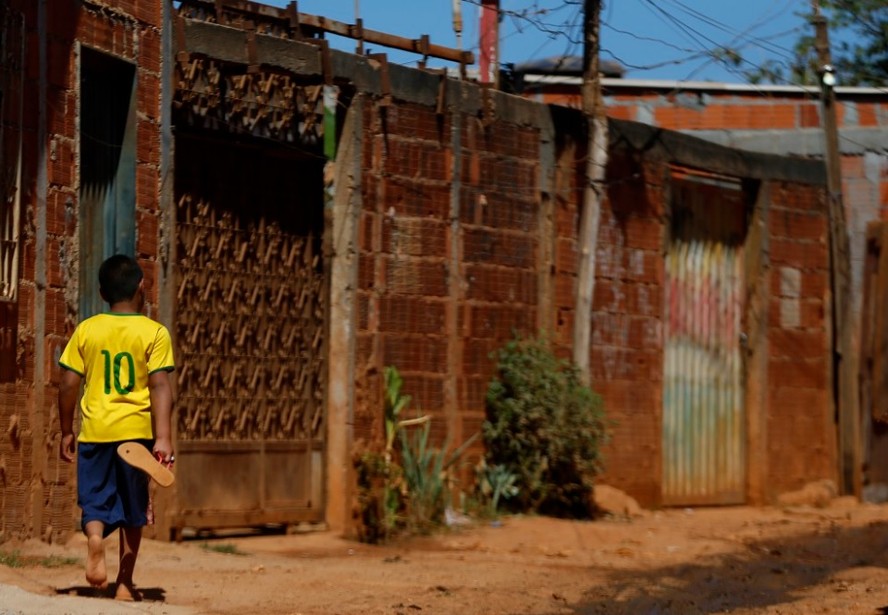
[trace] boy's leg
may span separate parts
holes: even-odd
[[[88,552],[86,566],[86,579],[92,586],[102,588],[107,587],[107,573],[105,561],[105,554],[103,541],[104,529],[104,523],[100,521],[90,521],[85,524],[84,530],[87,540]]]
[[[141,601],[141,596],[135,589],[133,585],[133,575],[142,536],[142,527],[121,527],[119,535],[119,568],[117,578],[116,600]]]

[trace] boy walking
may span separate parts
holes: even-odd
[[[143,272],[133,258],[116,254],[103,262],[99,270],[100,294],[110,306],[110,311],[87,319],[78,325],[59,360],[62,372],[58,401],[61,431],[60,458],[69,463],[75,460],[73,421],[81,380],[86,380],[80,405],[81,422],[76,453],[77,461],[78,504],[82,510],[81,524],[88,543],[86,578],[93,587],[107,587],[107,575],[103,539],[119,528],[119,563],[116,598],[122,600],[140,600],[132,579],[144,527],[148,522],[148,476],[124,462],[116,453],[120,442],[137,442],[149,449],[159,460],[168,465],[172,462],[171,417],[172,393],[169,374],[174,368],[171,338],[165,327],[141,314],[144,307]]]

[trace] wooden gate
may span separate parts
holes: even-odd
[[[663,419],[663,503],[667,505],[692,505],[742,503],[745,497],[744,402],[744,384],[741,339],[744,304],[743,245],[746,223],[740,183],[728,179],[677,171],[673,172],[672,217],[666,260]]]
[[[178,367],[177,440],[177,487],[173,530],[189,527],[204,529],[323,520],[323,465],[325,352],[324,341],[327,290],[320,248],[323,224],[322,160],[275,143],[259,145],[179,132],[176,139],[176,286],[175,341]]]

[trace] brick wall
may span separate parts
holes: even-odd
[[[593,316],[591,364],[593,387],[603,395],[609,418],[615,422],[612,442],[606,451],[607,470],[603,479],[649,503],[658,501],[661,470],[660,462],[663,370],[662,322],[664,267],[662,253],[667,232],[661,166],[649,162],[641,163],[626,153],[617,151],[610,159],[607,172],[608,197],[602,210]]]
[[[0,539],[38,536],[50,540],[77,528],[73,468],[58,462],[59,431],[56,402],[59,371],[55,363],[77,320],[79,261],[78,211],[79,187],[77,116],[79,89],[77,54],[78,43],[137,64],[138,85],[137,192],[137,255],[146,274],[149,314],[156,313],[156,271],[159,187],[160,47],[161,1],[110,1],[102,10],[73,0],[48,1],[45,18],[45,83],[41,85],[39,2],[11,0],[10,9],[25,14],[28,46],[25,69],[25,99],[39,102],[41,87],[45,87],[45,143],[37,143],[41,104],[25,105],[24,181],[23,220],[18,316],[17,380],[14,384],[0,385],[0,475],[3,487],[0,514]],[[44,149],[47,157],[45,188],[38,184],[38,171]],[[37,253],[37,236],[45,231],[46,253]],[[43,356],[42,365],[35,365],[35,356]],[[37,285],[40,276],[45,275],[46,285]],[[42,329],[43,340],[36,339]]]
[[[490,355],[516,331],[525,334],[549,328],[559,354],[570,357],[576,277],[578,214],[581,197],[584,145],[568,127],[577,121],[568,117],[556,130],[552,209],[551,295],[539,295],[539,268],[544,267],[540,210],[540,134],[537,128],[501,123],[487,126],[475,116],[436,115],[433,108],[398,101],[383,107],[370,103],[364,108],[363,169],[359,274],[356,439],[381,439],[381,368],[395,364],[405,377],[405,392],[414,396],[414,406],[433,416],[435,437],[458,441],[477,430],[484,416],[484,394],[494,365]],[[644,152],[625,146],[611,148],[598,242],[591,357],[593,387],[602,394],[609,417],[614,420],[613,438],[605,453],[607,468],[602,480],[626,490],[648,506],[660,502],[662,429],[664,247],[667,233],[669,192],[665,182],[673,163],[731,165],[726,152],[721,163],[711,155],[670,151],[669,147]],[[772,319],[768,335],[773,341],[770,369],[824,377],[828,352],[823,307],[827,270],[821,188],[787,181],[774,191],[769,230],[774,267],[800,272],[802,282],[792,297],[773,293],[775,302],[798,307],[799,321]],[[827,383],[778,378],[770,375],[766,408],[755,409],[767,415],[769,458],[762,463],[773,494],[794,487],[801,481],[834,476],[834,426],[828,423]],[[806,430],[793,431],[792,422],[801,406],[809,412]],[[816,442],[814,463],[806,442]],[[540,323],[540,314],[551,314],[551,322]],[[797,394],[803,402],[784,403]]]
[[[536,330],[539,175],[539,137],[537,129],[505,124],[485,126],[473,116],[437,116],[433,108],[407,103],[381,107],[370,103],[365,110],[363,205],[359,232],[360,250],[358,305],[358,390],[355,434],[357,439],[380,438],[381,376],[383,366],[396,366],[404,378],[404,392],[413,396],[412,409],[433,415],[432,431],[440,442],[447,431],[455,443],[477,432],[484,417],[484,396],[494,366],[489,355],[517,332],[528,334]]]
[[[828,334],[829,285],[828,223],[824,194],[815,188],[775,182],[769,189],[770,209],[768,215],[770,271],[770,302],[768,318],[768,394],[766,419],[767,447],[767,487],[771,496],[800,487],[814,476],[832,478],[836,471],[836,449],[835,424],[830,412],[830,342]]]

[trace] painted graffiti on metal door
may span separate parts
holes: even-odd
[[[732,180],[675,169],[672,180],[672,215],[666,259],[663,437],[663,503],[669,505],[743,503],[745,476],[744,374],[741,347],[744,304],[743,247],[746,219],[740,183]]]

